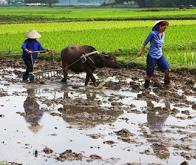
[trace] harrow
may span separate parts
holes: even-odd
[[[51,63],[46,65],[42,64],[44,65],[39,66],[39,63],[37,67],[33,67],[36,68],[37,68],[33,73],[36,77],[37,80],[44,79],[57,78],[61,78],[62,76],[62,69],[59,64],[60,63],[56,63],[54,59],[54,52],[53,50],[49,50],[49,54],[51,55],[52,59]],[[32,53],[44,53],[44,51],[35,51]]]
[[[39,70],[32,73],[36,76],[36,79],[41,80],[39,79],[44,79],[57,78],[61,78],[62,76],[62,68],[54,68],[56,69],[44,70],[43,71]]]

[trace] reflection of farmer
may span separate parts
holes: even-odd
[[[158,131],[162,130],[163,126],[165,122],[168,117],[168,113],[158,114],[155,113],[157,112],[153,112],[149,111],[147,114],[147,120],[148,126],[151,131],[151,132],[155,131],[159,130]]]
[[[151,111],[147,113],[147,126],[149,127],[152,137],[152,138],[147,139],[151,142],[153,142],[152,146],[153,150],[157,157],[161,158],[162,159],[166,159],[168,158],[170,154],[166,144],[165,145],[164,138],[162,136],[162,129],[166,120],[167,120],[169,114],[168,113],[156,114],[156,112],[151,112]]]
[[[152,30],[144,42],[138,54],[139,55],[143,54],[145,49],[145,47],[150,41],[150,47],[146,62],[147,64],[146,74],[144,87],[147,88],[149,87],[151,78],[154,74],[154,68],[156,64],[159,66],[162,71],[164,71],[165,75],[164,84],[167,85],[170,83],[169,74],[169,66],[164,56],[162,51],[165,35],[165,33],[164,33],[169,24],[167,21],[162,21],[164,20],[160,21],[155,22],[155,23]]]
[[[22,56],[22,60],[23,59],[26,66],[26,71],[23,75],[23,79],[24,81],[28,79],[28,77],[30,81],[33,81],[34,79],[34,75],[32,74],[33,70],[33,65],[37,57],[37,55],[38,53],[34,51],[47,51],[47,49],[44,49],[41,45],[36,39],[41,37],[41,36],[36,30],[32,30],[28,32],[26,36],[28,38],[23,42],[22,47],[23,52]]]
[[[38,122],[41,118],[43,116],[43,112],[39,109],[39,105],[36,100],[35,93],[35,89],[31,88],[29,89],[27,89],[27,95],[28,93],[26,100],[25,99],[24,104],[25,116],[24,116],[26,121],[31,124],[30,129],[33,131],[37,132],[40,127],[39,123]]]

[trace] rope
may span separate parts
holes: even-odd
[[[92,63],[93,62],[94,64],[94,62],[89,56],[93,54],[97,54],[95,53],[100,54],[98,51],[94,51],[86,54],[82,54],[84,55],[80,56],[80,58],[69,65],[63,68],[64,69],[62,70],[67,69],[74,64],[79,61],[82,60],[82,63],[85,63],[88,57],[89,61],[90,59]]]
[[[140,57],[142,57],[137,55],[135,57],[128,61],[130,62]]]
[[[87,59],[88,58],[93,64],[94,62],[89,56],[96,53],[99,54],[101,54],[97,51],[95,51],[85,54],[83,54],[80,58],[82,59],[82,63],[85,63]]]

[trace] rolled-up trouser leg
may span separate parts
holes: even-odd
[[[157,60],[152,58],[148,53],[146,61],[147,66],[146,73],[145,81],[144,86],[146,88],[148,88],[150,85],[150,80],[153,75],[154,77],[154,68],[157,62]]]

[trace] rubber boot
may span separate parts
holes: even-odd
[[[149,88],[150,82],[150,80],[145,80],[144,86],[146,89]]]
[[[29,79],[31,82],[35,80],[35,77],[33,73],[29,73]]]
[[[165,86],[170,84],[170,77],[165,77],[164,80],[164,84]]]
[[[27,81],[27,80],[29,76],[29,74],[28,76],[25,72],[23,75],[23,81]]]

